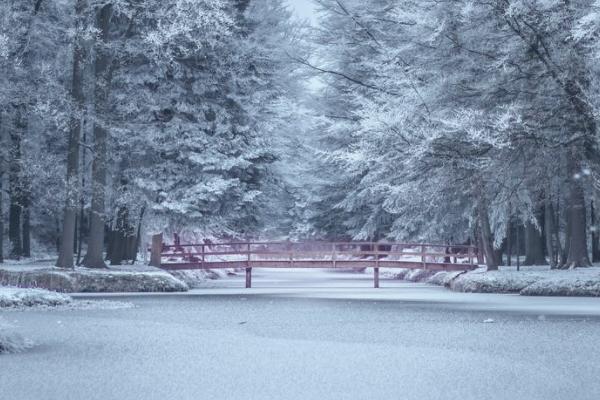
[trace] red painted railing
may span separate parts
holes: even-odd
[[[246,269],[246,286],[251,287],[251,268],[325,268],[329,269],[352,268],[374,268],[375,287],[379,287],[379,268],[403,268],[442,271],[465,271],[477,268],[478,251],[476,247],[467,245],[446,245],[422,243],[344,242],[240,242],[218,243],[180,244],[167,245],[162,242],[162,235],[157,235],[153,240],[151,264],[166,270],[241,268]]]

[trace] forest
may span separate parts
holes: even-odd
[[[600,261],[600,154],[598,128],[600,97],[600,0],[316,0],[316,25],[296,18],[285,0],[3,0],[0,4],[0,258],[19,259],[50,253],[60,268],[99,268],[137,261],[152,232],[178,233],[182,238],[409,241],[478,245],[490,270],[521,256],[523,265],[550,265],[555,268],[585,267]]]

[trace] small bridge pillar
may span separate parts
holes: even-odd
[[[252,269],[251,267],[247,267],[246,270],[246,280],[245,287],[247,288],[251,288],[251,282],[252,278],[251,273],[252,273]]]
[[[375,267],[374,270],[374,288],[379,288],[379,267]]]
[[[152,236],[151,250],[151,254],[150,261],[149,265],[154,267],[161,268],[162,264],[163,239],[162,232]]]

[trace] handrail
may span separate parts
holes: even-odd
[[[477,268],[482,254],[475,245],[463,245],[419,243],[375,242],[332,242],[318,241],[296,242],[287,241],[271,242],[262,241],[176,244],[167,245],[162,242],[162,234],[153,235],[151,265],[166,269],[191,269],[246,268],[246,287],[251,287],[251,272],[253,267],[302,268],[350,268],[363,267],[374,268],[374,287],[379,287],[379,268],[404,268],[449,271],[469,270]]]
[[[393,242],[335,242],[317,241],[297,242],[275,241],[273,242],[221,242],[207,243],[185,244],[170,244],[172,245],[163,244],[163,248],[179,248],[203,246],[228,246],[261,245],[289,245],[293,246],[306,245],[325,245],[341,246],[345,245],[360,246],[393,246],[416,247],[420,246],[444,248],[460,248],[469,249],[467,248],[477,249],[477,246],[472,245],[454,244],[413,243]]]

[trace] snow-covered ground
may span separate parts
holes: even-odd
[[[521,267],[520,272],[514,267],[501,266],[498,271],[487,272],[485,268],[480,268],[466,273],[457,271],[436,273],[432,271],[400,269],[388,269],[382,271],[382,275],[391,278],[413,282],[424,282],[437,285],[444,286],[454,291],[472,293],[515,293],[531,296],[579,296],[600,297],[600,267],[573,269],[575,270],[551,270],[549,266]]]
[[[213,281],[214,288],[167,294],[75,295],[75,299],[105,299],[132,302],[136,308],[111,310],[27,311],[10,313],[10,321],[37,344],[23,353],[1,355],[0,392],[8,399],[198,399],[325,399],[407,399],[597,400],[600,396],[600,347],[600,298],[529,297],[512,295],[454,293],[437,286],[383,279],[381,289],[372,289],[372,273],[358,274],[305,270],[255,270],[253,274],[253,289],[244,289],[243,276]]]
[[[156,268],[139,264],[131,266],[124,265],[105,269],[95,269],[77,268],[71,271],[54,268],[51,263],[47,262],[25,264],[21,263],[1,264],[0,269],[0,285],[34,288],[43,288],[63,292],[161,292],[186,291],[189,287],[183,282],[167,272]]]
[[[63,294],[41,289],[26,289],[10,287],[0,287],[0,308],[7,307],[21,307],[44,306],[54,306],[67,304],[72,301],[71,297]]]

